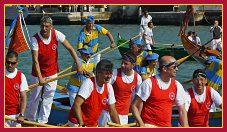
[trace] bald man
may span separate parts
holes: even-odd
[[[171,127],[172,105],[174,103],[175,103],[178,109],[179,113],[179,118],[181,125],[187,127],[188,125],[187,117],[187,113],[184,106],[185,106],[185,98],[184,100],[185,92],[183,86],[176,80],[172,78],[175,77],[178,69],[178,64],[176,60],[176,59],[171,56],[164,56],[159,60],[159,64],[160,74],[157,75],[149,78],[144,81],[143,82],[140,86],[133,101],[131,106],[132,112],[134,116],[137,121],[139,126],[162,127]],[[141,113],[139,112],[141,108],[138,108],[142,105],[140,104],[143,103],[143,107]]]

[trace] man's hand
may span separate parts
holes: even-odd
[[[116,45],[114,41],[112,41],[110,45],[111,48],[114,48]]]
[[[18,116],[17,119],[17,121],[15,122],[22,123],[24,122],[24,117],[23,116]]]
[[[81,66],[77,66],[76,71],[77,71],[79,75],[83,75],[83,68]]]
[[[88,78],[95,77],[93,75],[85,71],[83,72],[84,74],[83,75]]]
[[[45,84],[45,79],[44,81],[43,77],[39,77],[38,80],[39,80],[39,84],[40,86],[44,86]]]

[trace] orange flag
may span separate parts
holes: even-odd
[[[25,51],[30,49],[25,37],[24,34],[21,22],[21,14],[19,13],[16,24],[12,32],[10,43],[9,45],[8,52],[13,51],[18,53],[18,54]]]

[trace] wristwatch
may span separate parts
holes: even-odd
[[[19,114],[20,117],[24,117],[24,114],[20,113]]]

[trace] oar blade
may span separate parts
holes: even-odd
[[[178,66],[182,64],[184,62],[189,58],[191,57],[191,55],[187,55],[189,56],[186,56],[182,58],[177,60],[177,62],[180,64]]]

